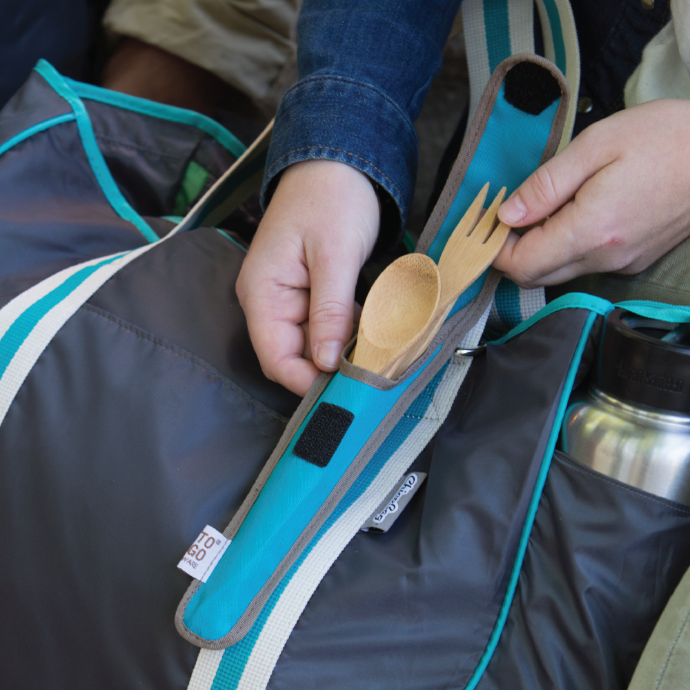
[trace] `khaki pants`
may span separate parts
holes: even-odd
[[[643,653],[628,690],[687,690],[690,686],[690,571],[688,571],[678,586],[665,609]]]
[[[295,41],[297,17],[301,0],[112,0],[104,19],[105,28],[114,34],[132,37],[163,49],[213,73],[229,84],[247,95],[268,115],[274,114],[281,95],[297,78]]]
[[[644,271],[636,275],[621,275],[613,273],[597,274],[582,276],[564,284],[547,288],[549,299],[568,292],[584,292],[602,297],[614,303],[626,300],[652,300],[678,305],[690,306],[690,239],[686,239]]]

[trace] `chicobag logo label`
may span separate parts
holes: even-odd
[[[363,531],[374,531],[387,532],[419,488],[426,477],[426,473],[418,472],[414,472],[405,476],[402,481],[386,498],[380,505],[362,528]]]

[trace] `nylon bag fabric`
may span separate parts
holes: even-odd
[[[205,524],[229,519],[279,437],[298,399],[262,377],[233,288],[245,251],[221,232],[208,228],[177,235],[129,265],[79,309],[36,362],[0,427],[1,542],[13,551],[13,565],[2,571],[0,688],[186,688],[197,653],[174,632],[173,613],[189,578],[174,567]],[[0,115],[0,303],[3,307],[53,274],[114,253],[143,250],[176,225],[166,219],[190,190],[188,170],[204,169],[211,185],[245,149],[231,134],[194,115],[127,98],[109,104],[112,94],[93,89],[85,99],[75,93],[85,87],[66,81],[44,62]],[[22,331],[4,332],[0,348],[3,374],[17,361],[10,358]]]
[[[321,582],[287,642],[267,687],[271,688],[318,687],[434,689],[439,688],[626,688],[651,630],[690,561],[685,547],[690,537],[690,508],[640,492],[589,470],[554,449],[568,389],[582,381],[591,365],[599,324],[609,306],[599,301],[578,298],[561,302],[506,339],[488,346],[486,356],[475,360],[443,426],[410,470],[428,472],[428,480],[387,534],[358,533]],[[230,673],[221,679],[233,687]]]

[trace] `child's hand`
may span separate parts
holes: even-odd
[[[519,236],[513,232],[493,265],[523,287],[558,284],[584,274],[604,272],[639,273],[690,235],[690,103],[682,100],[660,100],[646,103],[616,114],[586,129],[561,152],[531,175],[499,209],[499,218],[514,228],[542,223]]]
[[[333,371],[338,367],[341,351],[352,336],[355,287],[360,269],[373,249],[379,229],[379,204],[372,185],[367,177],[351,166],[326,160],[311,160],[292,165],[285,170],[245,260],[237,282],[237,294],[246,316],[251,339],[265,375],[301,396],[305,394],[321,370]],[[313,362],[303,357],[305,350],[305,329],[299,325],[307,321]]]

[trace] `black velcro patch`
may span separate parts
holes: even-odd
[[[531,62],[518,62],[506,75],[504,79],[505,89],[505,98],[510,104],[526,113],[537,115],[561,96],[561,88],[557,80],[546,68]]]
[[[346,409],[330,403],[322,402],[318,406],[293,449],[294,455],[320,467],[326,467],[334,454],[348,429],[354,419],[354,414]]]

